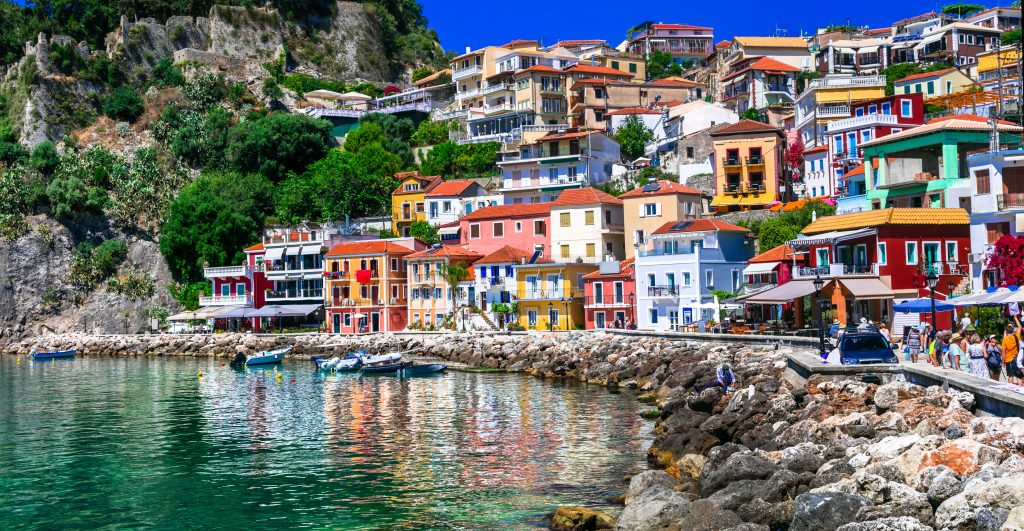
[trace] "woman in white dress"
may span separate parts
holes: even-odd
[[[970,337],[970,344],[968,345],[966,353],[969,359],[968,370],[970,373],[981,378],[989,378],[989,373],[985,359],[986,355],[986,351],[980,336],[976,333]]]

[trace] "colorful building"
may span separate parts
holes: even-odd
[[[518,295],[518,284],[515,270],[517,266],[551,262],[544,257],[543,249],[528,251],[505,245],[473,263],[474,271],[475,293],[478,299],[477,305],[488,317],[497,328],[502,329],[511,321],[518,320],[518,312],[507,313],[495,311],[498,305],[505,305],[509,310]]]
[[[562,133],[549,133],[530,145],[521,145],[518,152],[497,163],[502,172],[502,185],[500,189],[506,204],[552,202],[563,190],[600,184],[612,178],[612,166],[620,162],[619,145],[605,133],[594,131],[571,131]]]
[[[444,267],[449,264],[458,264],[466,268],[467,276],[461,281],[473,281],[474,269],[471,265],[483,256],[461,246],[448,245],[433,247],[407,255],[405,259],[407,263],[409,294],[408,306],[409,310],[409,327],[440,328],[446,317],[452,315],[458,307],[476,304],[475,287],[466,290],[460,287],[453,290],[444,275]]]
[[[866,168],[872,168],[866,179],[868,207],[873,210],[895,207],[907,208],[926,207],[968,208],[971,194],[970,184],[960,167],[968,152],[988,147],[991,127],[984,118],[968,115],[957,115],[932,120],[924,125],[861,144]],[[1020,145],[1020,127],[1007,121],[997,124],[1001,144]]]
[[[435,227],[455,222],[461,217],[485,206],[491,206],[487,198],[487,191],[475,181],[471,179],[462,179],[441,182],[425,193],[426,211],[426,221]]]
[[[216,312],[213,316],[217,327],[226,327],[232,324],[228,319],[236,318],[241,329],[260,331],[261,319],[244,316],[265,306],[266,290],[269,286],[263,270],[264,245],[259,243],[244,249],[246,256],[244,265],[204,268],[204,277],[211,281],[213,295],[199,297],[200,310]]]
[[[651,23],[642,31],[631,35],[626,44],[626,50],[631,54],[647,58],[652,51],[660,51],[670,54],[675,64],[690,64],[698,62],[708,55],[713,51],[713,28],[709,27],[669,23]]]
[[[637,255],[634,263],[637,301],[637,323],[640,330],[675,331],[693,325],[705,324],[717,318],[714,289],[737,294],[743,287],[743,271],[754,252],[754,242],[749,230],[714,218],[667,222],[651,234],[647,246]]]
[[[568,70],[573,73],[596,77],[580,77],[572,82],[570,97],[570,115],[571,123],[574,127],[592,129],[608,129],[610,113],[623,110],[640,108],[657,110],[661,104],[672,102],[680,103],[698,98],[704,89],[692,81],[676,79],[664,79],[641,84],[635,83],[624,77],[617,79],[610,73],[615,71],[611,69],[603,69],[605,75],[598,77],[595,71],[602,68],[583,65],[576,65]]]
[[[530,330],[542,331],[547,330],[569,330],[585,328],[584,303],[584,276],[599,269],[597,265],[581,263],[534,263],[515,267],[518,285],[517,300],[519,315],[519,324]]]
[[[796,97],[795,76],[800,69],[769,57],[751,57],[731,64],[728,69],[719,79],[723,90],[722,101],[727,108],[740,114],[752,109],[768,117],[768,123],[781,126],[782,116],[791,113]]]
[[[408,283],[406,261],[408,255],[425,248],[424,244],[412,238],[400,238],[389,240],[371,240],[341,243],[332,247],[325,256],[325,267],[322,274],[326,287],[324,298],[327,332],[332,333],[350,333],[391,332],[405,330],[408,320]]]
[[[596,329],[617,327],[624,328],[636,322],[635,310],[635,278],[633,264],[634,260],[630,258],[620,262],[606,262],[599,265],[599,270],[584,275],[584,304],[586,329]]]
[[[614,69],[632,75],[631,81],[635,83],[643,83],[646,79],[646,63],[643,56],[630,54],[626,52],[622,52],[605,44],[599,46],[595,46],[580,50],[577,54],[579,58],[579,63],[584,64]]]
[[[637,250],[645,246],[649,235],[669,221],[691,219],[702,215],[702,194],[699,190],[668,180],[656,180],[618,196],[622,202],[625,229],[628,233],[625,249],[625,258],[633,258]]]
[[[968,176],[971,186],[970,237],[970,257],[972,289],[976,291],[1004,284],[997,272],[987,267],[988,258],[996,241],[1004,235],[1024,236],[1024,150],[1019,148],[967,155],[966,161]]]
[[[888,59],[889,39],[883,38],[859,38],[855,39],[841,38],[828,41],[820,45],[816,53],[816,64],[817,70],[821,75],[836,74],[877,75],[888,66]]]
[[[917,74],[902,78],[894,82],[894,92],[901,95],[920,94],[929,98],[948,95],[961,92],[974,85],[974,80],[964,72],[955,67]]]
[[[314,305],[318,307],[323,304],[323,255],[324,251],[342,240],[342,229],[337,226],[305,223],[295,227],[272,227],[264,230],[262,264],[266,282],[263,296],[266,304],[297,304],[309,307]]]
[[[488,255],[505,246],[509,246],[519,249],[531,250],[539,246],[544,249],[550,248],[550,230],[549,226],[551,209],[551,203],[529,203],[523,204],[500,205],[477,210],[459,219],[459,231],[463,245],[483,255]]]
[[[796,254],[788,244],[781,244],[751,258],[743,272],[745,282],[742,299],[758,293],[787,283],[791,281],[797,268],[806,266],[807,253]],[[766,304],[759,304],[747,303],[749,314],[758,322],[784,319],[786,311],[792,309],[791,303],[783,304],[770,303]]]
[[[715,196],[710,204],[718,213],[762,209],[772,203],[785,200],[780,188],[783,165],[783,134],[780,129],[752,120],[742,120],[738,123],[714,127],[710,133],[714,143],[715,177]]]
[[[564,190],[551,205],[551,254],[556,260],[592,263],[621,259],[625,256],[624,234],[623,201],[602,191],[590,187]]]
[[[989,109],[994,106],[997,112],[1014,111],[1020,112],[1020,96],[1024,87],[1022,83],[1021,56],[1017,48],[1013,46],[1003,46],[978,55],[977,72],[977,84],[981,86],[985,92],[995,95],[994,101],[978,105],[974,113],[983,116],[989,116]],[[973,100],[970,106],[974,107]]]
[[[395,234],[405,237],[409,236],[409,229],[414,221],[427,221],[426,200],[426,194],[442,183],[443,179],[437,176],[428,177],[420,176],[417,171],[396,173],[395,178],[399,181],[399,185],[392,193],[392,229]]]
[[[795,103],[795,128],[799,130],[800,138],[805,148],[812,148],[824,143],[827,133],[827,124],[833,120],[849,118],[851,114],[851,105],[856,102],[881,98],[885,96],[886,80],[885,76],[854,76],[842,74],[833,74],[817,79],[809,80],[804,91],[799,94]]]
[[[800,197],[805,198],[831,196],[838,192],[832,169],[832,163],[829,157],[829,150],[827,144],[804,150],[803,155],[804,168],[799,177],[799,183],[794,185],[795,190],[801,190]]]

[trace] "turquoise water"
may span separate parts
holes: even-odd
[[[233,370],[212,359],[86,357],[42,364],[0,355],[0,529],[47,528],[193,528],[216,529],[287,528],[342,529],[528,529],[543,526],[543,517],[559,505],[580,504],[611,509],[606,498],[623,493],[623,476],[641,466],[652,426],[638,417],[641,405],[632,394],[617,394],[596,386],[554,383],[522,375],[495,373],[457,373],[399,381],[393,377],[318,376],[303,362],[288,362],[276,372]]]

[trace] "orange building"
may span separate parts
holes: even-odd
[[[400,331],[406,327],[408,318],[408,294],[406,256],[424,248],[424,244],[412,238],[403,238],[394,240],[376,240],[349,242],[337,244],[325,255],[324,283],[326,328],[329,333],[352,333]]]
[[[713,128],[710,133],[714,145],[715,193],[711,205],[718,213],[762,209],[782,199],[780,184],[783,168],[783,134],[780,129],[754,120],[742,120],[736,123]]]

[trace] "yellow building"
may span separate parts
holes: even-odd
[[[415,171],[395,174],[395,179],[399,181],[399,186],[392,192],[392,231],[399,236],[409,236],[409,228],[414,221],[426,221],[426,210],[425,205],[426,194],[444,180],[438,176],[422,177]]]
[[[803,92],[798,95],[795,104],[795,126],[799,133],[805,150],[825,144],[827,136],[827,127],[829,122],[852,117],[851,104],[866,100],[885,97],[886,79],[884,75],[864,76],[856,76],[845,74],[831,74],[822,78],[810,80]]]
[[[894,82],[894,94],[901,94],[922,93],[926,99],[958,93],[974,85],[974,81],[965,73],[955,67],[917,74],[905,77]]]
[[[584,303],[584,284],[583,277],[587,274],[598,270],[598,265],[578,263],[538,263],[534,264],[516,266],[517,290],[517,300],[520,324],[528,330],[569,330],[585,328]]]
[[[488,81],[502,70],[498,59],[509,54],[509,52],[518,50],[535,51],[539,49],[539,42],[534,40],[516,40],[501,46],[488,46],[475,50],[468,50],[451,61],[452,79],[456,87],[456,109],[468,110],[471,117],[480,116],[484,113],[487,99],[485,96],[492,95],[493,91],[504,89],[500,85]]]
[[[784,199],[780,194],[780,182],[783,159],[783,132],[779,129],[763,123],[751,120],[742,120],[736,123],[713,128],[710,133],[714,145],[715,193],[711,203],[712,208],[719,213],[762,209],[773,203]]]
[[[408,289],[405,257],[425,247],[420,241],[409,239],[356,241],[337,244],[326,253],[324,268],[324,300],[326,327],[329,333],[393,332],[406,329],[408,316],[407,297]]]

